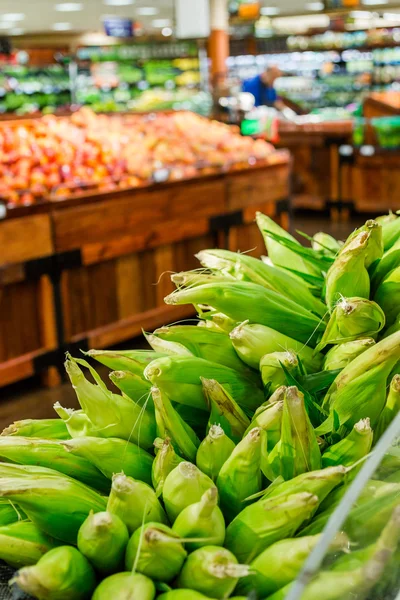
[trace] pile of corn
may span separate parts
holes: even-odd
[[[262,260],[222,250],[203,250],[198,256],[202,269],[172,275],[177,290],[165,299],[168,304],[193,304],[199,315],[199,324],[163,327],[145,336],[152,350],[118,351],[91,350],[87,355],[111,369],[112,392],[87,360],[67,356],[66,369],[82,409],[74,411],[55,404],[58,419],[17,421],[5,430],[0,438],[0,559],[19,569],[11,583],[40,600],[92,599],[97,600],[188,600],[242,598],[284,600],[304,562],[321,537],[325,524],[365,461],[400,409],[400,217],[391,214],[366,223],[342,243],[321,232],[311,239],[311,247],[304,246],[261,213],[256,217],[269,255]],[[343,529],[330,546],[331,559],[308,586],[301,600],[380,599],[379,590],[398,571],[400,530],[400,453],[392,452],[385,459],[351,511]]]

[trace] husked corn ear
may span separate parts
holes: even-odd
[[[1,435],[6,436],[12,436],[35,437],[45,439],[68,439],[71,437],[68,432],[66,425],[62,419],[25,419],[27,420],[16,421],[8,427],[4,429]]]
[[[66,450],[62,442],[36,438],[28,438],[17,436],[0,437],[0,459],[10,461],[17,464],[36,465],[55,469],[60,472],[84,483],[100,491],[107,493],[110,487],[109,482],[89,459],[83,456],[73,456]]]
[[[71,546],[61,546],[51,550],[41,558],[36,565],[25,567],[18,571],[12,582],[17,584],[23,591],[41,600],[47,600],[51,598],[62,600],[84,600],[89,599],[96,586],[96,578],[94,570],[87,559],[75,548]]]
[[[178,516],[173,525],[173,531],[182,538],[188,538],[192,540],[184,543],[189,552],[207,545],[222,546],[225,538],[225,523],[223,514],[218,505],[218,492],[216,488],[210,488],[204,493],[199,502],[187,506]],[[198,537],[199,541],[195,541]]]
[[[51,469],[27,466],[11,465],[0,463],[1,477],[0,496],[15,502],[42,531],[50,536],[71,544],[76,544],[78,529],[91,510],[98,512],[104,510],[106,505],[105,499],[89,487]]]
[[[222,427],[218,425],[212,425],[209,430],[207,435],[201,443],[197,451],[196,458],[196,464],[201,471],[207,475],[214,481],[216,480],[220,471],[222,466],[232,453],[235,447],[234,443],[225,433]]]
[[[397,374],[392,378],[385,406],[379,418],[374,434],[374,441],[376,442],[383,434],[400,411],[400,375]]]
[[[200,442],[195,433],[185,422],[173,407],[167,395],[158,388],[153,385],[152,393],[155,409],[158,436],[162,438],[169,438],[177,452],[184,458],[194,461]]]
[[[146,378],[166,394],[172,401],[187,405],[197,409],[206,410],[206,405],[201,386],[201,377],[209,379],[216,379],[235,399],[240,406],[253,411],[263,402],[264,398],[262,391],[251,380],[232,369],[197,357],[172,356],[154,361],[145,369]]]
[[[312,494],[306,493],[299,493],[268,499],[262,499],[244,508],[226,529],[225,547],[235,554],[239,562],[250,563],[264,550],[277,541],[293,536],[305,520],[309,518],[318,504],[318,498]]]
[[[156,589],[152,580],[138,573],[127,572],[123,572],[109,576],[100,583],[92,596],[92,600],[108,600],[112,598],[112,600],[125,600],[128,598],[137,598],[141,600],[154,600],[156,593]]]
[[[127,371],[143,378],[143,371],[148,364],[154,360],[163,356],[164,355],[152,350],[134,350],[130,351],[102,350],[89,350],[86,355],[96,360],[109,368],[113,371]]]
[[[375,341],[371,338],[365,338],[343,343],[332,347],[325,356],[323,368],[325,370],[336,370],[345,368],[348,364],[367,349],[375,344]]]
[[[80,527],[77,544],[80,551],[103,576],[111,574],[121,570],[124,564],[124,558],[126,549],[129,539],[129,534],[126,526],[119,517],[108,512],[100,512],[95,514],[91,513]]]
[[[168,475],[165,481],[163,491],[163,497],[165,509],[172,524],[180,513],[188,506],[200,501],[204,493],[209,489],[215,487],[214,483],[208,476],[203,473],[194,465],[188,462],[182,462],[173,470]]]
[[[287,351],[283,352],[274,352],[263,356],[260,361],[260,369],[264,387],[265,393],[269,395],[276,391],[280,387],[287,383],[287,380],[284,368],[296,378],[301,375],[298,360],[296,354],[291,351]]]
[[[266,436],[264,431],[258,427],[251,430],[235,448],[220,470],[217,481],[217,485],[220,497],[220,503],[226,519],[230,522],[246,505],[245,499],[261,490],[262,479],[262,475],[260,467],[262,445],[266,443]]]
[[[171,528],[165,525],[157,523],[146,523],[135,531],[129,541],[126,553],[125,562],[126,570],[131,571],[134,567],[135,571],[143,574],[155,581],[168,582],[172,580],[178,575],[187,556],[187,552],[184,548],[183,543],[178,534],[174,532]]]
[[[143,379],[139,376],[125,371],[114,371],[109,374],[110,379],[118,389],[119,389],[129,398],[142,407],[144,407],[150,411],[154,409],[154,405],[153,405],[150,392],[151,388],[151,384]]]
[[[343,244],[332,236],[326,233],[322,232],[318,232],[313,236],[311,245],[314,250],[321,250],[328,253],[332,255],[336,255],[340,250]]]
[[[185,588],[189,587],[194,590],[207,595],[207,597],[221,599],[228,598],[233,591],[240,577],[246,576],[250,569],[245,565],[239,565],[235,556],[225,548],[210,545],[196,550],[188,556],[179,575],[177,582],[178,587]]]
[[[355,424],[349,435],[336,444],[329,447],[324,453],[322,457],[322,466],[327,467],[336,465],[351,466],[364,457],[370,452],[374,435],[370,425],[370,420],[367,418],[361,420]]]
[[[244,321],[233,330],[230,335],[232,344],[238,355],[246,364],[255,369],[259,368],[260,360],[264,355],[285,350],[292,351],[300,357],[307,371],[311,373],[320,371],[322,366],[323,356],[318,352],[314,354],[311,348],[269,327]]]
[[[118,516],[126,525],[130,534],[131,534],[140,526],[144,523],[151,522],[167,523],[167,518],[153,488],[143,482],[135,480],[133,478],[125,476],[122,472],[113,476],[111,491],[107,505],[107,511]]]
[[[115,473],[123,472],[127,475],[145,482],[151,485],[151,474],[153,458],[150,454],[135,444],[127,441],[115,438],[79,437],[62,443],[71,456],[81,457],[96,467],[108,480],[107,492],[110,487],[109,483]]]
[[[250,424],[250,420],[241,408],[224,388],[216,380],[201,378],[203,393],[207,406],[210,411],[210,416],[208,424],[208,430],[217,422],[222,428],[227,436],[235,443],[241,440],[246,429]]]
[[[292,335],[300,342],[307,343],[320,331],[324,331],[324,325],[320,318],[295,302],[274,291],[253,283],[236,281],[214,284],[210,284],[175,292],[165,298],[165,303],[173,305],[191,304],[198,305],[207,305],[237,321],[242,322],[245,318],[252,322],[272,327],[278,322],[282,333],[286,335]]]
[[[386,316],[386,322],[389,327],[394,323],[399,312],[400,300],[400,266],[399,266],[392,271],[391,271],[379,285],[374,296],[374,301],[380,305]]]
[[[168,474],[179,464],[185,460],[177,455],[172,444],[171,439],[167,437],[166,439],[157,438],[154,443],[156,450],[156,456],[152,465],[152,484],[156,492],[158,498],[162,493],[165,480]]]
[[[6,525],[0,526],[0,559],[15,568],[36,564],[41,557],[47,552],[56,546],[57,542],[43,533],[35,524],[28,521],[19,521]]]

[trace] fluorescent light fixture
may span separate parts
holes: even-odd
[[[140,7],[136,9],[137,14],[138,14],[142,16],[153,16],[157,14],[158,14],[158,9],[154,7]]]
[[[362,3],[364,5],[372,5],[370,6],[379,5],[383,5],[388,4],[388,1],[390,0],[362,0],[361,4]]]
[[[56,22],[58,23],[54,23],[52,29],[55,31],[67,31],[72,29],[72,27],[71,23],[65,22]]]
[[[6,30],[10,29],[14,27],[14,23],[8,22],[4,22],[0,21],[0,30]]]
[[[13,21],[13,22],[17,21],[21,21],[25,19],[25,14],[23,13],[6,13],[0,15],[1,19],[5,21]]]
[[[79,2],[67,2],[63,3],[60,3],[55,5],[55,10],[61,12],[72,12],[81,11],[83,8],[83,4]]]
[[[280,9],[278,7],[272,6],[265,6],[267,7],[262,7],[260,11],[261,15],[266,16],[274,16],[279,14],[280,13]]]
[[[308,2],[305,4],[305,8],[310,11],[322,11],[324,8],[324,3],[320,1],[315,1],[313,2]]]
[[[104,4],[108,5],[109,6],[126,6],[130,5],[134,3],[134,0],[103,0]]]
[[[156,19],[152,21],[151,24],[154,28],[159,28],[170,27],[171,25],[171,20],[169,19]]]
[[[161,32],[164,37],[168,37],[172,35],[173,32],[171,28],[169,27],[164,27]]]
[[[12,35],[17,35],[15,36],[22,35],[25,33],[25,30],[22,28],[12,28],[9,33]]]

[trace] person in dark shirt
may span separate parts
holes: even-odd
[[[264,105],[277,108],[279,110],[285,109],[285,104],[279,98],[274,87],[275,80],[283,74],[277,66],[269,66],[259,75],[253,78],[248,79],[244,81],[242,86],[243,92],[251,93],[255,99],[255,107]]]

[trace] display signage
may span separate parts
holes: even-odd
[[[104,19],[103,23],[106,35],[111,37],[126,38],[133,37],[134,32],[133,21],[127,18],[111,17]]]

